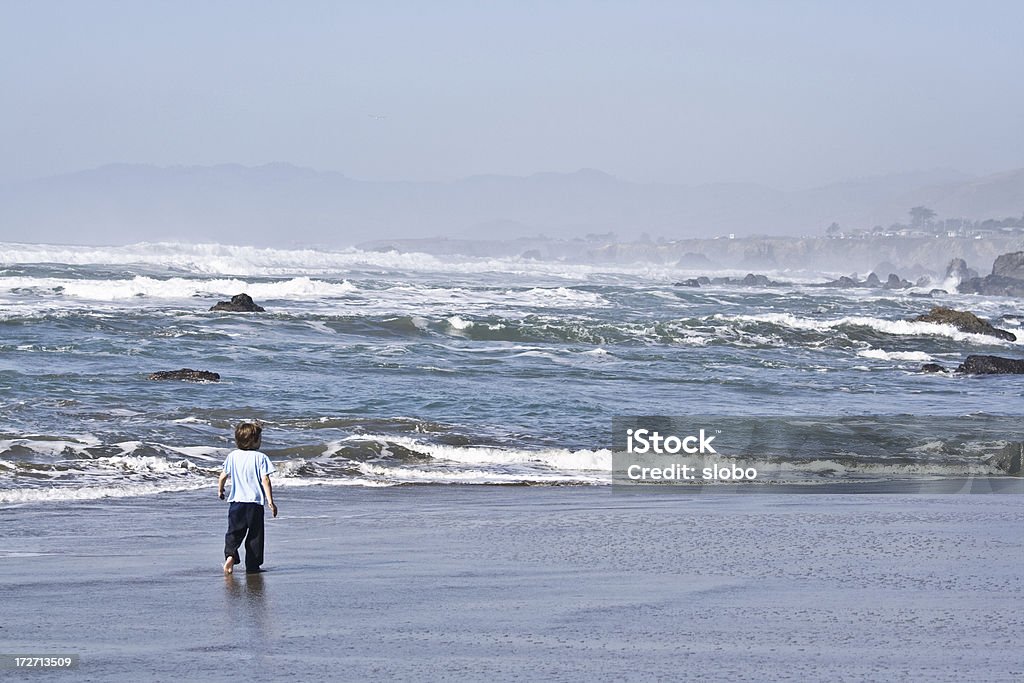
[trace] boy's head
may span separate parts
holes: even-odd
[[[235,439],[237,448],[243,450],[257,450],[260,448],[262,435],[262,425],[257,421],[255,422],[245,422],[239,423],[235,429]]]

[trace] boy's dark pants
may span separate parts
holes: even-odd
[[[240,562],[238,548],[245,538],[245,565],[247,571],[256,571],[263,564],[264,546],[264,506],[258,503],[232,502],[229,507],[228,522],[228,529],[225,539],[224,557],[233,557],[236,564]]]

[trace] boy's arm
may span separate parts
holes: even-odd
[[[263,475],[262,482],[266,495],[268,504],[272,511],[273,517],[276,517],[278,513],[278,509],[273,500],[273,496],[272,487],[269,475]]]
[[[226,472],[222,472],[218,480],[218,497],[223,500],[225,496],[225,484],[228,478],[228,474]]]

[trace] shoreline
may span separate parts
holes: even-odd
[[[417,487],[442,490],[451,487],[495,489],[546,488],[575,488],[607,490],[616,495],[641,492],[645,494],[690,496],[699,495],[745,496],[808,495],[1024,495],[1024,475],[978,475],[963,477],[924,476],[908,478],[859,478],[781,482],[769,480],[762,481],[709,483],[670,481],[655,483],[648,481],[632,482],[613,475],[609,481],[543,483],[532,481],[509,483],[478,483],[468,484],[422,481],[410,481],[373,485],[341,479],[320,481],[279,478],[274,485],[287,491],[307,489],[395,489]],[[168,488],[145,489],[145,484],[134,488],[91,487],[71,488],[54,487],[40,488],[0,488],[0,510],[40,505],[59,505],[117,500],[142,500],[162,496],[193,493],[216,485],[212,477],[208,482],[192,482],[186,485],[169,483]]]

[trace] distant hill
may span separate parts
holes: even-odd
[[[69,174],[0,186],[0,240],[78,243],[119,243],[162,240],[178,240],[294,246],[301,245],[339,246],[373,239],[442,236],[465,238],[511,238],[541,234],[557,237],[614,232],[626,240],[645,233],[672,238],[705,237],[726,234],[819,234],[833,220],[851,228],[906,221],[909,207],[926,204],[944,217],[990,218],[1024,213],[1024,169],[978,178],[951,170],[867,178],[789,193],[756,184],[713,184],[694,186],[631,183],[590,168],[571,173],[543,173],[522,177],[492,175],[472,177],[453,182],[369,182],[281,163],[256,167],[235,165],[158,167],[149,165],[117,164]]]

